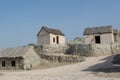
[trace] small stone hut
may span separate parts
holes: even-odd
[[[24,70],[28,69],[31,69],[39,66],[40,64],[40,60],[41,60],[39,56],[34,50],[32,46],[22,46],[24,47],[11,48],[1,49],[0,52],[0,69],[5,70],[11,70],[22,69],[26,69]]]
[[[88,44],[105,44],[114,43],[115,41],[115,35],[114,37],[115,34],[113,29],[112,26],[101,26],[99,27],[87,28],[84,30],[84,34],[82,35],[84,35],[85,43]]]
[[[65,35],[58,29],[54,29],[43,26],[39,32],[38,31],[37,38],[37,43],[38,45],[42,45],[55,44],[65,44]]]

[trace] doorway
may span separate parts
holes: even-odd
[[[14,67],[16,66],[16,62],[15,61],[11,61],[11,66]]]
[[[57,36],[56,39],[56,43],[59,44],[59,36]]]
[[[5,61],[2,61],[2,67],[5,67],[6,65]]]
[[[96,44],[100,44],[101,42],[100,36],[95,36],[95,42]]]

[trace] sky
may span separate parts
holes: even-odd
[[[27,45],[28,44],[32,43],[36,44],[37,43],[37,39],[36,34],[38,33],[42,26],[46,26],[51,28],[60,29],[66,36],[66,40],[72,40],[77,37],[82,37],[84,29],[88,27],[93,27],[110,25],[114,26],[112,27],[120,30],[120,0],[0,0],[0,48],[14,47]]]

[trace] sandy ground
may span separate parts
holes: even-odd
[[[120,80],[120,75],[116,76],[113,75],[116,74],[120,74],[119,71],[115,70],[109,70],[110,69],[114,69],[114,67],[111,63],[113,56],[114,55],[109,55],[111,56],[106,56],[94,57],[90,57],[85,59],[87,60],[81,63],[72,64],[58,67],[46,69],[33,70],[27,71],[0,71],[0,80]],[[108,70],[104,70],[104,69],[108,69]]]

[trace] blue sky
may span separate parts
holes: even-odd
[[[20,46],[30,44],[28,43],[32,43],[37,44],[36,35],[42,26],[47,26],[53,28],[59,28],[66,36],[66,40],[70,40],[75,38],[76,37],[81,37],[85,28],[88,27],[103,26],[108,25],[112,25],[114,29],[115,28],[120,29],[120,0],[0,0],[0,46],[1,48],[12,47]]]

